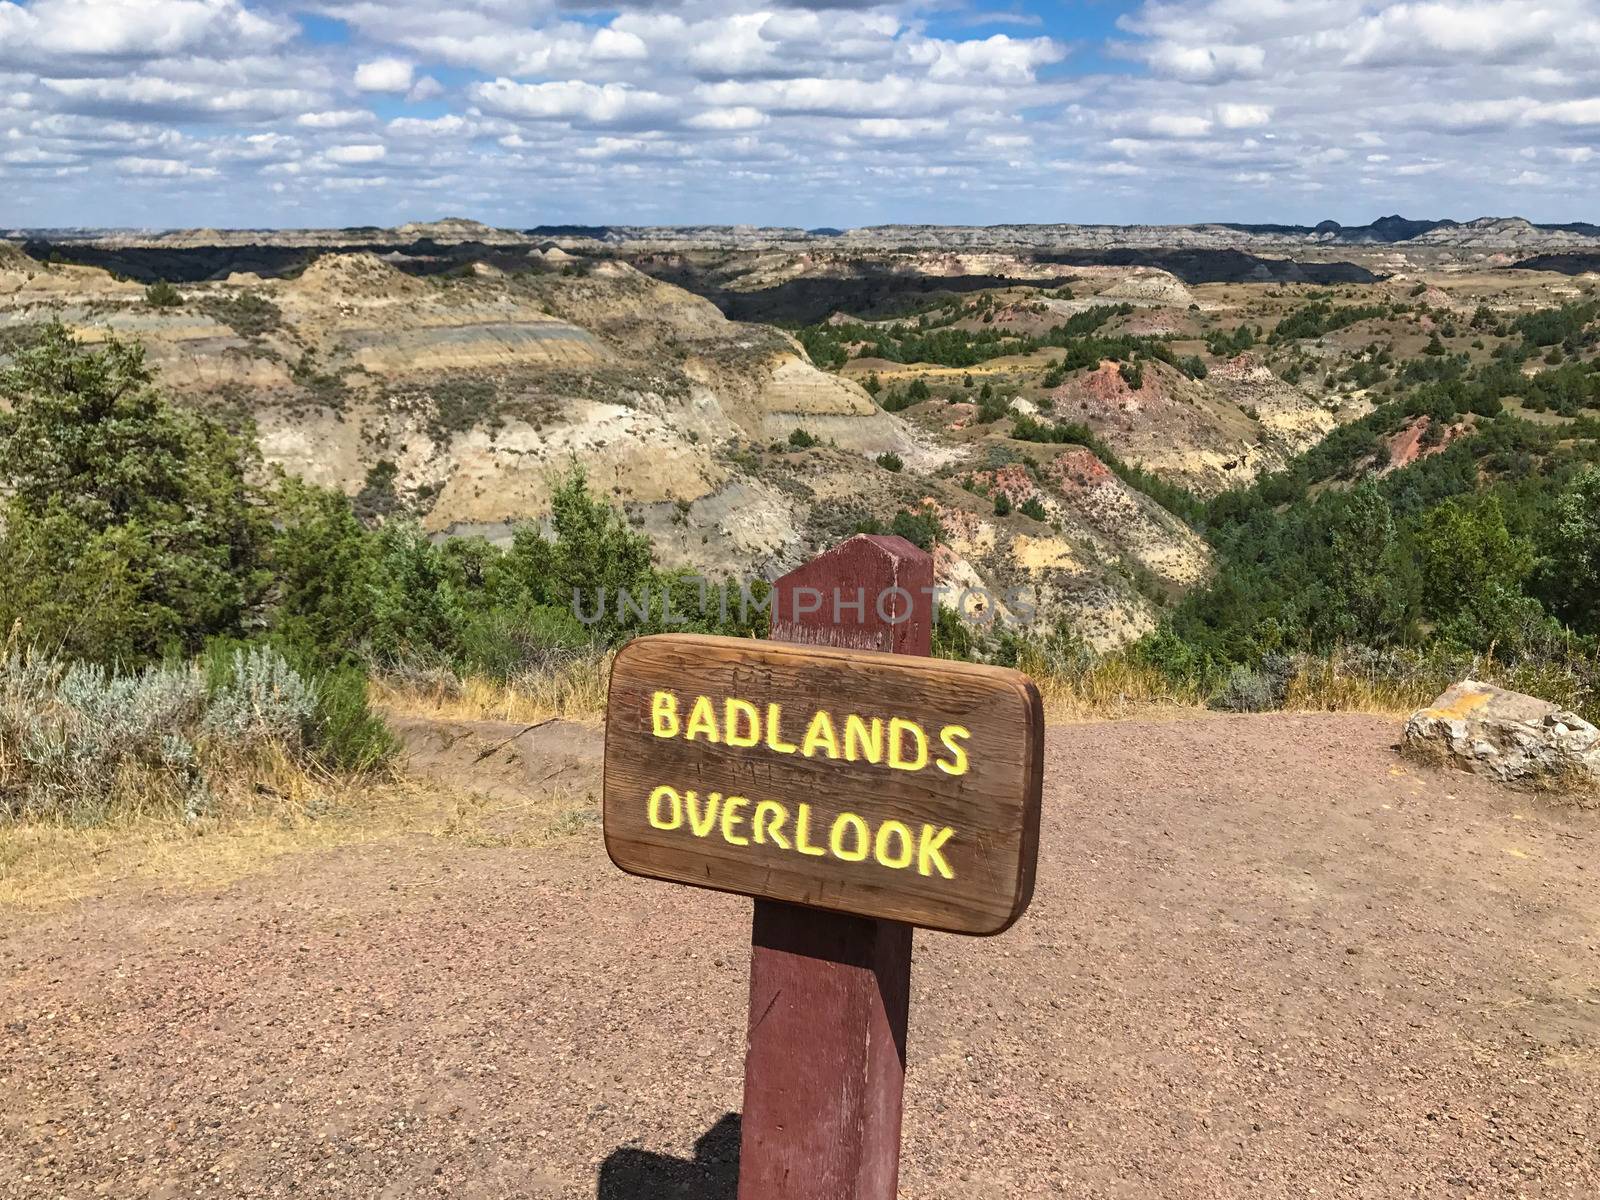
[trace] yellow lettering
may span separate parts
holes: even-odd
[[[794,744],[782,741],[780,734],[781,708],[779,704],[767,704],[766,746],[777,753],[790,754],[795,753],[798,747]]]
[[[758,745],[761,739],[760,724],[758,710],[750,702],[735,698],[727,698],[724,708],[724,741],[729,747],[749,748]],[[746,723],[748,733],[739,733],[740,719]]]
[[[695,836],[703,838],[709,835],[716,826],[718,809],[722,799],[721,793],[711,792],[706,799],[707,806],[703,814],[698,807],[696,791],[688,790],[685,795],[691,829]]]
[[[789,814],[786,808],[780,803],[770,800],[763,800],[756,804],[751,820],[754,839],[758,844],[765,844],[769,837],[776,846],[783,850],[788,850],[792,847],[787,837],[778,831],[786,822]]]
[[[830,831],[830,849],[834,856],[844,861],[857,862],[864,860],[868,853],[870,838],[868,828],[864,820],[856,814],[844,812],[835,819]],[[855,844],[853,848],[847,850],[844,844],[846,831],[853,832]]]
[[[953,879],[954,875],[940,850],[953,835],[953,829],[945,827],[936,830],[933,825],[923,824],[917,852],[918,872],[924,876],[930,876],[935,868],[945,879]]]
[[[744,846],[749,844],[750,838],[736,834],[732,831],[735,827],[744,823],[745,817],[735,815],[739,810],[749,805],[749,800],[743,797],[731,796],[724,801],[721,822],[721,831],[723,839],[731,845]]]
[[[651,712],[654,735],[660,738],[671,738],[677,736],[679,729],[679,723],[677,715],[677,698],[675,694],[665,691],[655,691],[652,696]]]
[[[928,757],[927,736],[920,726],[912,721],[896,717],[891,719],[889,725],[889,764],[892,768],[910,771],[920,770],[926,765]],[[904,752],[904,736],[910,734],[915,746],[915,757],[907,758]]]
[[[714,743],[720,740],[715,718],[714,706],[708,696],[698,696],[693,704],[685,732],[685,738],[692,741],[699,735]]]
[[[968,769],[968,758],[964,748],[956,744],[957,739],[970,739],[970,731],[964,727],[956,725],[948,725],[941,730],[940,739],[945,748],[952,755],[952,761],[948,763],[942,759],[937,760],[936,764],[941,771],[952,776],[958,776],[966,773]]]
[[[911,830],[899,821],[889,820],[880,825],[874,843],[874,857],[880,865],[895,869],[903,869],[910,865],[914,852],[914,839]],[[899,847],[897,851],[890,853],[891,839],[898,839]]]
[[[810,805],[801,802],[798,806],[795,828],[795,848],[800,854],[815,856],[823,856],[827,853],[824,848],[809,844]]]
[[[845,730],[845,758],[852,762],[864,757],[869,763],[877,764],[883,760],[883,722],[881,718],[871,718],[870,725],[858,715],[850,714],[846,717]]]
[[[836,759],[840,756],[837,737],[831,716],[825,710],[819,710],[812,719],[803,742],[802,753],[807,757],[814,757],[819,749],[825,751],[826,757]]]
[[[681,799],[677,791],[669,786],[660,786],[653,791],[649,798],[647,811],[649,822],[655,829],[672,830],[681,826],[683,819]],[[663,800],[670,803],[670,818],[661,816],[661,806]]]

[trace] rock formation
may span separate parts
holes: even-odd
[[[1574,713],[1543,700],[1468,679],[1448,689],[1429,706],[1413,714],[1405,726],[1405,741],[1414,751],[1443,758],[1459,768],[1511,783],[1600,791],[1600,730]]]

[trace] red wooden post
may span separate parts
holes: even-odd
[[[893,1200],[897,1189],[912,940],[910,925],[828,912],[757,898],[753,924],[749,1017],[738,1200]],[[931,652],[933,571],[931,556],[900,537],[857,536],[775,582],[769,630],[775,640],[926,656]]]

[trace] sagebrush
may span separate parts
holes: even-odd
[[[349,732],[336,722],[338,706],[329,707],[322,688],[269,646],[238,648],[222,662],[155,665],[122,671],[30,649],[12,649],[0,663],[0,817],[84,825],[132,816],[173,815],[192,821],[239,804],[258,805],[262,796],[281,800],[283,792],[268,781],[285,773],[325,772],[346,752],[339,743]],[[375,767],[384,755],[370,753],[362,765]]]

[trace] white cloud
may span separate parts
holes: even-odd
[[[0,62],[36,63],[40,61],[145,58],[193,53],[202,51],[244,53],[276,47],[294,35],[295,26],[283,18],[249,9],[233,0],[35,0],[27,6],[0,1]]]
[[[333,146],[324,151],[323,157],[328,161],[344,165],[366,164],[383,160],[387,153],[385,145],[374,143]]]
[[[1180,138],[1192,138],[1203,137],[1210,133],[1214,123],[1208,118],[1196,115],[1165,113],[1155,113],[1133,123],[1142,127],[1145,132],[1155,137]]]
[[[1017,39],[998,34],[982,41],[937,42],[937,55],[929,65],[928,78],[935,80],[947,80],[981,78],[1000,82],[1023,83],[1031,81],[1038,67],[1059,61],[1065,56],[1065,49],[1049,38]]]
[[[303,128],[320,129],[339,129],[373,122],[373,113],[364,109],[339,110],[304,113],[297,117],[295,123]]]
[[[471,95],[488,112],[508,117],[538,120],[573,120],[594,124],[607,124],[670,113],[676,106],[669,96],[620,84],[595,85],[579,80],[529,84],[501,78],[492,82],[473,85]]]
[[[907,119],[897,118],[868,118],[856,123],[855,130],[864,137],[875,139],[902,139],[943,134],[948,130],[949,121],[941,118]]]
[[[1175,43],[1163,43],[1152,48],[1146,57],[1153,71],[1160,75],[1190,82],[1216,83],[1258,75],[1262,72],[1265,62],[1265,49],[1257,45],[1202,45],[1188,46]]]
[[[1536,121],[1568,126],[1600,126],[1600,98],[1591,97],[1582,99],[1536,106],[1529,111],[1530,118]]]
[[[1267,125],[1271,120],[1273,110],[1268,105],[1227,103],[1217,104],[1214,110],[1218,124],[1227,129],[1240,129],[1253,128]]]
[[[424,76],[414,83],[406,95],[407,102],[418,103],[437,98],[445,94],[445,89],[439,81],[430,76]]]
[[[149,113],[153,117],[204,119],[210,117],[287,115],[313,107],[318,97],[313,93],[293,88],[221,86],[134,74],[117,77],[93,78],[43,78],[42,83],[55,96],[85,112]]]
[[[769,123],[771,119],[758,109],[748,106],[736,106],[731,108],[710,109],[690,117],[685,123],[697,129],[722,131],[729,130],[742,130],[758,128]]]
[[[399,118],[390,121],[385,128],[387,133],[402,138],[428,138],[447,137],[458,138],[467,136],[473,131],[472,123],[456,114],[449,114],[435,119]]]
[[[1513,60],[1549,42],[1564,18],[1557,8],[1529,3],[1525,0],[1500,0],[1490,3],[1395,3],[1355,24],[1346,34],[1350,47],[1345,60],[1352,63],[1396,64],[1443,56],[1491,61]]]
[[[926,82],[907,75],[891,75],[869,80],[810,77],[752,82],[732,81],[698,87],[695,94],[708,104],[749,105],[773,113],[849,116],[921,116],[951,111],[980,101],[990,94],[976,87]]]
[[[125,174],[137,176],[167,178],[213,177],[219,173],[214,169],[200,167],[178,160],[129,156],[116,159],[116,167]]]
[[[386,57],[360,64],[354,72],[354,83],[357,90],[367,92],[400,94],[409,91],[413,85],[414,65],[407,60],[391,57]]]
[[[939,0],[632,0],[608,9],[556,0],[312,0],[302,9],[270,0],[0,0],[0,151],[8,220],[124,224],[353,224],[418,217],[419,195],[491,219],[526,222],[531,182],[549,219],[865,221],[1057,219],[1064,188],[1083,218],[1155,220],[1227,215],[1264,220],[1369,219],[1377,209],[1462,217],[1525,208],[1538,220],[1588,216],[1560,208],[1591,192],[1600,118],[1593,64],[1600,59],[1600,9],[1595,0],[1138,0],[1109,40],[1065,43],[1001,22],[1008,0],[977,0],[959,13]],[[304,10],[340,20],[352,36],[330,45],[303,35],[293,15]],[[113,170],[139,187],[96,189],[57,173]],[[1498,176],[1483,163],[1516,162]],[[395,99],[417,107],[395,119]]]

